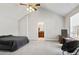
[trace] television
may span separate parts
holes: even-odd
[[[66,37],[68,36],[67,29],[61,29],[61,36]]]

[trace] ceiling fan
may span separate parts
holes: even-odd
[[[22,5],[26,6],[28,12],[29,11],[36,11],[40,6],[40,4],[38,3],[25,3],[27,4],[23,3],[20,3],[20,5]]]

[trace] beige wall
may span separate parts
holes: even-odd
[[[68,34],[70,31],[70,17],[71,17],[75,14],[79,12],[79,6],[78,6],[74,9],[64,17],[65,19],[65,28],[68,29]]]
[[[28,28],[27,27],[28,31],[28,36],[30,40],[38,40],[38,24],[39,22],[43,22],[44,24],[45,37],[48,41],[48,39],[52,39],[52,40],[57,38],[57,37],[61,32],[62,27],[63,29],[64,23],[64,19],[63,21],[64,18],[62,16],[58,15],[55,13],[45,9],[42,8],[37,11],[32,13],[31,13],[28,15],[26,15],[28,16],[23,19],[26,20],[28,20]],[[25,21],[22,23],[26,22],[27,23],[26,21]],[[23,31],[22,30],[22,32],[23,32]]]

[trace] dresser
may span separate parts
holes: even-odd
[[[39,39],[40,38],[44,38],[44,31],[39,31],[38,34]]]

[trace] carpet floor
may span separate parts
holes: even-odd
[[[21,48],[15,51],[15,52],[1,51],[0,50],[0,55],[61,55],[62,54],[61,47],[62,45],[57,42],[53,41],[49,40],[51,41],[31,41],[27,44]]]

